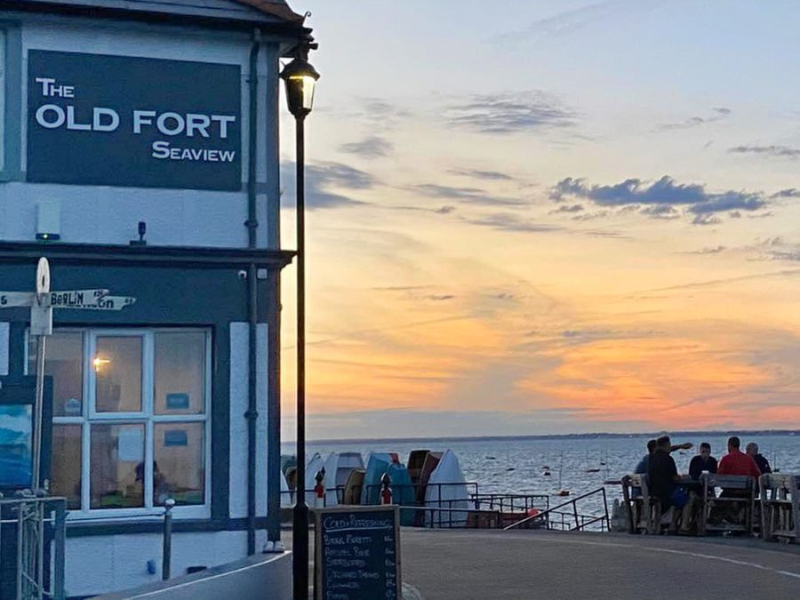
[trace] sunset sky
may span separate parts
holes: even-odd
[[[800,425],[800,82],[797,76],[799,7],[796,1],[677,0],[571,1],[293,0],[294,11],[307,12],[320,47],[311,60],[320,73],[315,108],[307,123],[308,438],[426,437],[719,428],[788,428]],[[283,380],[284,440],[294,439],[295,367],[294,268],[284,275]],[[281,125],[284,199],[283,246],[294,249],[294,122],[284,109]]]

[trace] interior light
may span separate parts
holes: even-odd
[[[96,357],[93,361],[93,365],[96,372],[99,372],[102,366],[103,365],[111,363],[111,359],[105,359],[100,357]]]

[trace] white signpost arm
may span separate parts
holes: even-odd
[[[35,292],[0,291],[0,308],[31,307],[31,322],[30,331],[31,337],[37,339],[36,380],[36,391],[33,422],[32,456],[32,487],[35,492],[39,490],[41,482],[42,424],[46,338],[53,333],[53,308],[66,309],[111,311],[119,311],[136,303],[136,297],[111,296],[108,289],[92,289],[50,292],[50,272],[48,260],[43,257],[38,261]]]

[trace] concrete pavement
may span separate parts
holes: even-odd
[[[626,600],[666,599],[673,600],[746,598],[755,600],[797,597],[800,586],[800,547],[764,543],[759,540],[638,536],[619,534],[564,533],[537,531],[504,532],[493,530],[414,530],[405,527],[401,532],[403,581],[409,588],[409,598],[414,590],[426,600],[505,599],[520,600],[530,598],[579,600],[584,598]]]

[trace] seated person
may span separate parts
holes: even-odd
[[[700,479],[702,472],[706,471],[710,473],[717,473],[717,460],[711,456],[711,447],[709,443],[704,442],[699,445],[698,455],[692,458],[689,467],[689,473],[691,478],[696,481]]]
[[[672,507],[672,499],[676,484],[680,480],[674,459],[670,456],[671,442],[669,436],[663,436],[657,439],[657,446],[655,451],[649,458],[648,478],[650,495],[658,499],[663,515]]]
[[[718,462],[717,475],[736,475],[753,477],[757,483],[761,473],[753,457],[740,451],[740,440],[737,436],[733,436],[728,439],[728,453]],[[740,489],[723,489],[719,497],[724,498],[746,498],[750,496],[751,491]],[[738,511],[732,506],[722,517],[735,521],[742,521],[744,509]]]
[[[772,470],[768,461],[763,455],[759,453],[759,449],[758,444],[754,442],[749,442],[746,447],[746,454],[753,458],[762,474],[772,473]]]
[[[731,436],[728,441],[728,453],[720,461],[718,465],[717,473],[721,475],[746,475],[754,477],[756,480],[760,477],[761,472],[753,457],[740,451],[740,439],[736,436]]]
[[[648,474],[649,459],[657,447],[657,440],[652,439],[647,442],[647,453],[639,462],[635,468],[634,473],[637,474]],[[669,452],[673,452],[680,449],[688,450],[692,448],[693,444],[690,442],[686,442],[678,445],[670,445]]]

